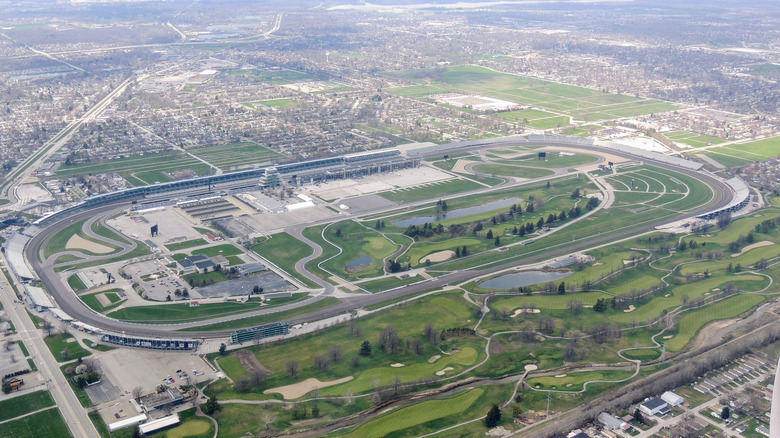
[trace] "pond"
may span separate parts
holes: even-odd
[[[560,280],[573,274],[573,271],[540,271],[525,271],[504,275],[487,280],[478,284],[480,288],[491,289],[509,289]]]
[[[352,261],[352,262],[347,265],[347,269],[354,269],[358,267],[358,266],[370,264],[372,262],[372,258],[367,256],[363,256],[356,259]]]
[[[421,225],[427,223],[431,223],[442,220],[468,216],[473,214],[482,213],[508,207],[519,202],[523,201],[523,198],[517,197],[511,197],[475,206],[457,209],[448,212],[440,217],[432,216],[418,216],[393,222],[393,226],[406,227],[413,225]]]

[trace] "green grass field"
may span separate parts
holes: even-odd
[[[178,242],[165,245],[166,249],[173,252],[191,248],[208,244],[208,242],[201,238],[194,239],[180,242]]]
[[[385,72],[388,76],[403,78],[419,85],[415,87],[406,87],[398,89],[398,94],[416,98],[445,91],[484,95],[561,113],[579,120],[587,121],[606,120],[668,111],[678,108],[673,104],[651,99],[644,99],[626,95],[605,93],[598,90],[563,84],[522,76],[498,72],[481,67],[466,65],[433,70],[422,69],[405,71]],[[529,113],[530,117],[518,117],[511,112],[506,112],[495,115],[510,122],[528,120],[529,125],[542,129],[547,129],[570,124],[567,116],[540,118],[543,114]]]
[[[716,320],[733,318],[753,308],[758,304],[764,301],[765,297],[758,295],[741,295],[726,299],[726,300],[713,304],[701,309],[694,310],[684,313],[680,320],[678,333],[672,338],[666,342],[669,351],[680,351],[696,334],[701,328],[708,323]]]
[[[271,100],[260,101],[261,104],[270,107],[278,107],[287,109],[288,108],[296,108],[301,107],[299,103],[289,99],[275,99]]]
[[[211,246],[204,248],[197,249],[192,251],[192,255],[203,254],[207,256],[212,257],[219,255],[228,256],[233,256],[238,255],[243,253],[243,251],[233,245],[229,244],[221,244],[223,245]]]
[[[195,156],[200,158],[217,167],[225,169],[235,166],[240,166],[270,164],[282,158],[282,155],[268,148],[253,142],[241,142],[223,145],[202,147],[188,149],[188,152]]]
[[[22,418],[5,423],[0,425],[0,435],[7,438],[55,438],[68,437],[72,436],[69,431],[65,422],[57,409],[53,408]]]
[[[478,189],[484,186],[467,180],[455,179],[441,182],[432,183],[420,186],[379,193],[379,195],[393,202],[400,203],[417,201],[434,198],[438,196],[448,195]]]
[[[56,405],[51,395],[48,391],[36,391],[28,394],[0,402],[0,421],[4,421],[47,407]],[[2,430],[2,425],[0,425],[0,430]]]
[[[56,178],[64,178],[76,175],[94,175],[109,172],[116,172],[136,186],[169,181],[173,180],[161,172],[170,172],[192,170],[201,176],[209,174],[209,167],[192,157],[177,151],[170,151],[161,153],[149,153],[93,163],[86,163],[60,167],[56,173]]]
[[[80,295],[79,297],[87,306],[98,312],[102,313],[117,307],[124,301],[119,296],[117,292],[121,292],[121,289],[111,289],[106,291]],[[96,296],[104,294],[111,303],[111,305],[103,306]]]
[[[55,358],[59,362],[65,362],[71,360],[85,357],[91,355],[91,353],[87,351],[79,344],[74,336],[68,333],[60,333],[58,334],[53,334],[44,338],[45,342]]]
[[[725,140],[717,137],[686,131],[672,131],[662,134],[667,138],[673,141],[686,144],[695,147],[700,147],[717,144],[725,142]]]
[[[252,69],[242,69],[227,71],[228,74],[240,75],[248,77],[256,81],[278,85],[282,85],[299,82],[315,80],[314,77],[298,71],[284,69],[272,70],[254,68]]]
[[[83,233],[82,228],[87,220],[86,219],[82,221],[72,223],[67,226],[49,238],[45,244],[43,253],[45,258],[48,258],[55,254],[69,250],[66,248],[70,239],[75,235],[76,235],[86,240],[91,241],[110,248],[114,251],[120,249],[104,242],[97,241],[89,237]],[[84,249],[77,249],[76,251],[82,252],[88,255],[105,255],[103,254],[96,254]]]
[[[177,323],[202,320],[222,316],[239,314],[261,309],[260,302],[256,300],[252,300],[246,303],[231,302],[206,304],[194,307],[190,307],[188,302],[162,305],[148,306],[126,307],[107,314],[110,318],[141,323],[162,324]],[[279,298],[266,301],[271,305],[283,304],[303,299],[308,294],[304,293],[296,293],[290,298]]]
[[[489,175],[509,176],[514,177],[527,178],[532,179],[552,175],[552,171],[545,169],[514,166],[513,165],[491,164],[479,164],[472,167],[477,172]],[[525,164],[519,162],[519,166],[523,166]]]
[[[192,331],[212,331],[236,329],[255,326],[284,320],[298,316],[307,314],[311,312],[329,307],[336,304],[340,301],[333,297],[327,297],[312,303],[290,310],[282,311],[265,315],[254,316],[225,322],[210,324],[192,328],[193,329],[182,329],[183,332]]]
[[[257,244],[251,247],[252,251],[265,258],[297,279],[309,287],[317,287],[317,285],[295,270],[295,264],[300,260],[312,254],[312,248],[289,234],[285,232],[272,235],[268,241]]]
[[[346,438],[357,437],[381,437],[405,429],[465,411],[479,399],[484,393],[484,389],[476,388],[454,397],[444,399],[428,401],[406,407],[368,422],[358,427],[350,433],[338,436]]]
[[[69,285],[73,290],[77,292],[86,289],[86,286],[79,276],[75,274],[68,277],[67,281]]]
[[[582,389],[585,382],[599,380],[615,381],[624,379],[634,374],[634,370],[605,370],[600,371],[569,373],[562,377],[548,376],[531,378],[527,379],[528,384],[535,388],[544,389],[552,389],[568,391],[578,391]]]
[[[399,247],[384,237],[377,231],[369,227],[365,227],[354,221],[342,221],[334,224],[326,229],[326,237],[329,241],[343,249],[341,254],[330,260],[325,261],[321,266],[336,275],[349,279],[354,279],[375,277],[384,274],[384,257],[391,256]],[[367,258],[368,263],[362,264],[363,268],[349,268],[349,265],[361,258]]]

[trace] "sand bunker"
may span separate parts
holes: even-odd
[[[632,259],[630,260],[624,260],[622,261],[624,265],[626,265],[631,264],[635,262],[636,261]]]
[[[537,370],[537,366],[534,364],[528,364],[524,366],[524,370],[527,371],[532,371]]]
[[[452,367],[447,367],[441,370],[436,372],[435,374],[438,376],[443,376],[446,372],[455,369]]]
[[[604,264],[601,262],[596,262],[591,265],[593,266],[600,266]]]
[[[402,363],[395,363],[390,365],[391,367],[396,368],[404,367],[406,365]]]
[[[624,310],[625,313],[628,313],[634,311],[636,309],[634,305],[630,305],[627,309]]]
[[[74,234],[68,241],[66,245],[66,249],[78,249],[85,250],[91,252],[95,254],[105,254],[113,252],[115,250],[113,248],[88,240],[76,234]]]
[[[766,246],[774,245],[774,242],[768,241],[762,241],[744,247],[740,252],[736,254],[732,254],[731,257],[737,257],[753,249]]]
[[[516,317],[521,314],[524,313],[534,313],[532,314],[540,313],[540,309],[526,309],[520,308],[522,309],[516,309],[511,317]]]
[[[562,378],[567,376],[567,374],[558,374],[560,375],[556,375],[553,377],[558,378]]]
[[[453,167],[452,170],[453,172],[471,174],[471,172],[467,171],[466,168],[469,164],[476,163],[481,163],[481,161],[467,160],[463,159],[459,159]]]
[[[315,389],[327,387],[347,382],[352,380],[354,376],[349,376],[337,380],[322,382],[315,378],[310,378],[295,384],[269,389],[264,391],[264,394],[275,393],[281,394],[284,398],[289,400],[296,399]]]
[[[441,355],[435,355],[428,359],[429,364],[430,363],[433,363],[437,361],[437,360],[441,358]]]
[[[663,339],[670,339],[674,337],[674,335],[666,335],[668,336],[663,336]]]
[[[455,252],[451,250],[445,250],[430,254],[420,259],[419,263],[424,263],[430,260],[430,262],[440,262],[448,260],[455,256]]]

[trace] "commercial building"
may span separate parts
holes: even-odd
[[[669,412],[669,408],[666,402],[660,398],[654,397],[643,402],[640,406],[640,411],[644,414],[649,416],[658,415],[665,415]]]
[[[661,395],[661,399],[665,402],[671,407],[681,406],[684,402],[684,398],[671,391],[666,391]]]
[[[602,412],[597,419],[602,426],[608,430],[619,430],[626,429],[631,426],[624,422],[620,419],[606,412]]]

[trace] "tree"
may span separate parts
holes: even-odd
[[[338,237],[342,237],[342,233],[340,228],[338,229],[337,229],[335,234],[337,238]]]
[[[727,213],[720,214],[717,218],[717,226],[721,229],[726,228],[731,222],[732,218],[731,213],[727,212]]]
[[[493,233],[491,228],[490,231],[489,229],[486,235],[486,239],[493,239]]]
[[[494,246],[496,246],[496,247],[500,246],[500,236],[495,236],[494,242]]]
[[[240,376],[235,382],[235,387],[238,392],[246,392],[249,390],[250,386],[250,380],[248,376]]]
[[[328,370],[327,369],[328,365],[328,361],[326,357],[323,355],[317,355],[314,359],[314,363],[315,367],[322,371]]]
[[[210,397],[208,401],[203,405],[203,412],[208,415],[211,415],[221,410],[221,405],[219,405],[216,395],[211,397]]]
[[[565,282],[562,281],[559,285],[558,288],[558,294],[560,294],[562,295],[566,293]]]
[[[320,410],[317,404],[314,404],[312,408],[312,416],[315,417],[319,417],[320,413]]]
[[[580,300],[573,299],[568,301],[567,306],[568,310],[574,314],[579,314],[582,310],[584,306],[583,302]]]
[[[501,413],[498,405],[494,404],[491,408],[487,414],[485,419],[485,423],[488,428],[492,428],[497,426],[500,422],[501,418]]]
[[[227,349],[226,344],[222,343],[219,348],[219,353],[220,355],[224,355]]]
[[[579,187],[572,192],[572,193],[570,197],[573,199],[576,199],[581,197],[580,191]]]
[[[370,357],[372,354],[372,347],[369,341],[365,340],[361,345],[361,347],[359,351],[359,355],[365,357]]]
[[[633,415],[634,419],[638,422],[644,424],[645,420],[643,415],[640,409],[638,408],[634,411]]]
[[[598,312],[604,312],[607,308],[607,303],[606,299],[600,298],[602,299],[598,299],[596,303],[593,307],[594,310]]]
[[[438,339],[437,333],[438,333],[435,327],[431,324],[427,324],[424,329],[424,335],[427,340],[432,344],[436,344]]]
[[[54,330],[55,326],[49,320],[44,318],[41,324],[42,329],[46,332],[46,336],[51,336],[51,335]]]
[[[134,388],[133,387],[132,393],[133,399],[137,400],[140,398],[142,391],[142,387],[138,386]]]
[[[721,411],[720,417],[724,420],[728,419],[730,416],[730,410],[729,406],[724,406]]]
[[[333,362],[340,362],[343,358],[343,351],[341,347],[339,346],[331,346],[328,351],[328,355]]]
[[[299,369],[299,363],[296,361],[290,361],[286,363],[286,370],[288,374],[292,377],[296,377],[298,375]]]

